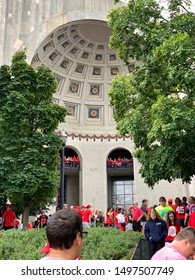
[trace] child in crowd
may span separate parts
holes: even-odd
[[[177,234],[180,232],[180,223],[176,216],[175,212],[173,211],[169,211],[167,215],[167,222],[168,230],[168,234],[165,240],[167,242],[172,242]]]

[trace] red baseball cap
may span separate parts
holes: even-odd
[[[86,207],[87,208],[91,208],[92,207],[89,203]]]
[[[81,209],[86,207],[83,205],[82,204]]]

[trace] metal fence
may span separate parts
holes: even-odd
[[[134,251],[132,255],[132,260],[147,260],[151,259],[149,257],[149,252],[148,241],[144,238],[140,238],[138,241]]]

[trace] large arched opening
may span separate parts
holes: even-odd
[[[108,201],[108,205],[114,208],[118,207],[127,208],[132,204],[135,198],[134,172],[133,169],[133,158],[131,153],[126,149],[122,148],[118,148],[113,150],[108,154],[106,165],[107,171]]]

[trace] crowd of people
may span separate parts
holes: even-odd
[[[132,167],[133,165],[133,158],[120,157],[120,156],[117,158],[113,158],[109,157],[107,160],[107,168],[113,168],[128,167]]]
[[[149,252],[150,259],[169,259],[173,258],[178,259],[182,259],[195,258],[195,197],[191,196],[187,200],[186,196],[182,198],[176,197],[173,204],[173,199],[168,199],[168,205],[165,197],[161,196],[158,204],[149,207],[147,199],[143,199],[140,208],[137,202],[134,202],[127,210],[120,207],[114,209],[111,207],[108,208],[105,214],[100,210],[92,211],[91,205],[83,206],[80,208],[77,206],[73,206],[72,209],[79,214],[82,220],[83,228],[89,228],[92,226],[96,226],[113,227],[119,230],[126,231],[131,230],[143,233],[148,242]]]
[[[13,206],[11,203],[7,203],[9,204],[6,204],[6,209],[3,214],[4,215],[0,216],[0,230],[6,230],[4,231],[11,229],[21,230],[23,229],[23,225],[21,221],[17,216],[13,208]],[[33,222],[29,221],[27,227],[27,229],[37,228],[42,228],[46,227],[47,223],[48,220],[51,215],[47,215],[46,210],[42,210],[40,215],[37,216],[35,221]]]
[[[134,202],[132,206],[130,206],[129,211],[120,207],[116,209],[108,208],[105,215],[102,215],[102,221],[101,225],[107,227],[113,227],[119,230],[125,231],[126,230],[141,231],[145,236],[148,242],[150,257],[151,260],[182,260],[195,259],[195,227],[189,226],[188,223],[192,214],[195,213],[195,207],[191,204],[195,204],[194,197],[189,197],[188,204],[186,205],[180,205],[178,198],[175,199],[175,204],[172,204],[173,200],[169,199],[169,205],[166,204],[166,197],[159,197],[159,204],[149,207],[146,199],[142,199],[142,205],[138,208],[138,203]],[[76,206],[71,206],[69,210],[66,203],[63,208],[67,211],[59,210],[48,220],[47,229],[47,237],[48,241],[45,246],[45,247],[40,251],[46,255],[41,259],[45,260],[62,259],[80,259],[80,256],[83,244],[83,238],[88,232],[83,230],[92,226],[99,226],[100,217],[98,217],[100,210],[92,211],[92,206],[90,205],[80,207]],[[63,237],[65,236],[70,240],[69,244]],[[180,220],[184,219],[183,225],[180,224]],[[70,224],[75,220],[74,226]],[[181,217],[181,212],[185,215]],[[69,216],[71,220],[67,220]],[[127,226],[131,224],[131,228]],[[60,231],[56,229],[60,227]],[[75,228],[77,225],[77,231]]]
[[[79,167],[80,165],[80,161],[79,157],[74,155],[75,156],[70,156],[66,157],[65,155],[64,160],[64,162],[65,166],[70,167]]]
[[[133,165],[133,158],[122,157],[118,156],[120,157],[111,158],[110,156],[107,160],[107,168],[111,168],[128,167],[132,167]],[[64,159],[64,163],[66,167],[80,167],[80,160],[78,156],[74,155],[75,156],[70,156],[66,157],[65,155]],[[59,159],[60,161],[60,156]]]
[[[186,197],[181,198],[176,197],[173,204],[173,199],[168,199],[168,205],[166,198],[161,196],[158,203],[150,207],[147,199],[143,199],[139,208],[137,201],[127,209],[120,207],[114,209],[109,206],[105,214],[97,208],[94,212],[91,205],[73,206],[68,207],[65,203],[64,208],[49,216],[47,215],[45,209],[29,229],[33,227],[40,228],[46,228],[47,237],[48,241],[45,246],[41,251],[46,255],[43,259],[53,259],[57,258],[64,259],[79,259],[80,254],[83,242],[83,238],[91,227],[96,226],[111,227],[122,231],[126,231],[130,230],[140,232],[143,234],[148,242],[149,254],[151,260],[170,259],[195,259],[195,197],[191,196],[187,199]],[[12,208],[12,205],[7,205],[7,208],[2,217],[3,230],[17,228],[17,218]]]

